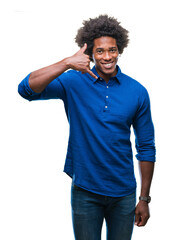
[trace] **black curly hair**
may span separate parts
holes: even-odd
[[[87,43],[87,48],[85,53],[89,55],[90,56],[90,60],[93,61],[92,56],[93,47],[93,43],[94,39],[99,38],[103,36],[109,36],[116,39],[118,50],[120,54],[123,53],[124,48],[127,47],[129,41],[128,36],[128,31],[122,27],[118,21],[114,18],[107,15],[99,15],[99,17],[83,21],[83,25],[77,32],[77,34],[75,38],[75,42],[77,43],[80,48],[83,47],[84,43]]]

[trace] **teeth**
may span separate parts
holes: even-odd
[[[112,65],[112,63],[108,63],[106,64],[102,64],[107,67],[113,66]]]

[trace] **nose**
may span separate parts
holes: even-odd
[[[109,61],[112,57],[109,51],[105,51],[103,57],[103,59],[108,61],[108,59]]]

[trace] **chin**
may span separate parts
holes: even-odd
[[[102,72],[105,74],[110,75],[115,74],[116,70],[116,68],[113,68],[109,69],[102,69]]]

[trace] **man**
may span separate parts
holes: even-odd
[[[103,220],[106,219],[107,235],[107,240],[127,240],[131,239],[134,222],[138,226],[144,226],[147,222],[149,218],[149,209],[148,204],[150,200],[149,194],[154,167],[155,158],[154,131],[150,109],[150,103],[147,91],[139,82],[122,73],[117,63],[119,55],[128,44],[128,31],[121,26],[117,20],[106,15],[100,15],[99,17],[85,21],[77,33],[76,40],[81,49],[74,55],[52,65],[33,72],[26,77],[19,85],[18,90],[21,96],[29,100],[62,99],[64,103],[65,110],[70,126],[69,140],[64,171],[72,178],[72,189],[71,196],[73,227],[76,240],[97,240],[101,239],[101,232]],[[139,161],[141,177],[141,191],[139,201],[136,207],[136,182],[134,174],[132,151],[130,139],[130,127],[133,126],[136,139],[137,158]],[[94,62],[95,66],[90,71],[90,61]]]

